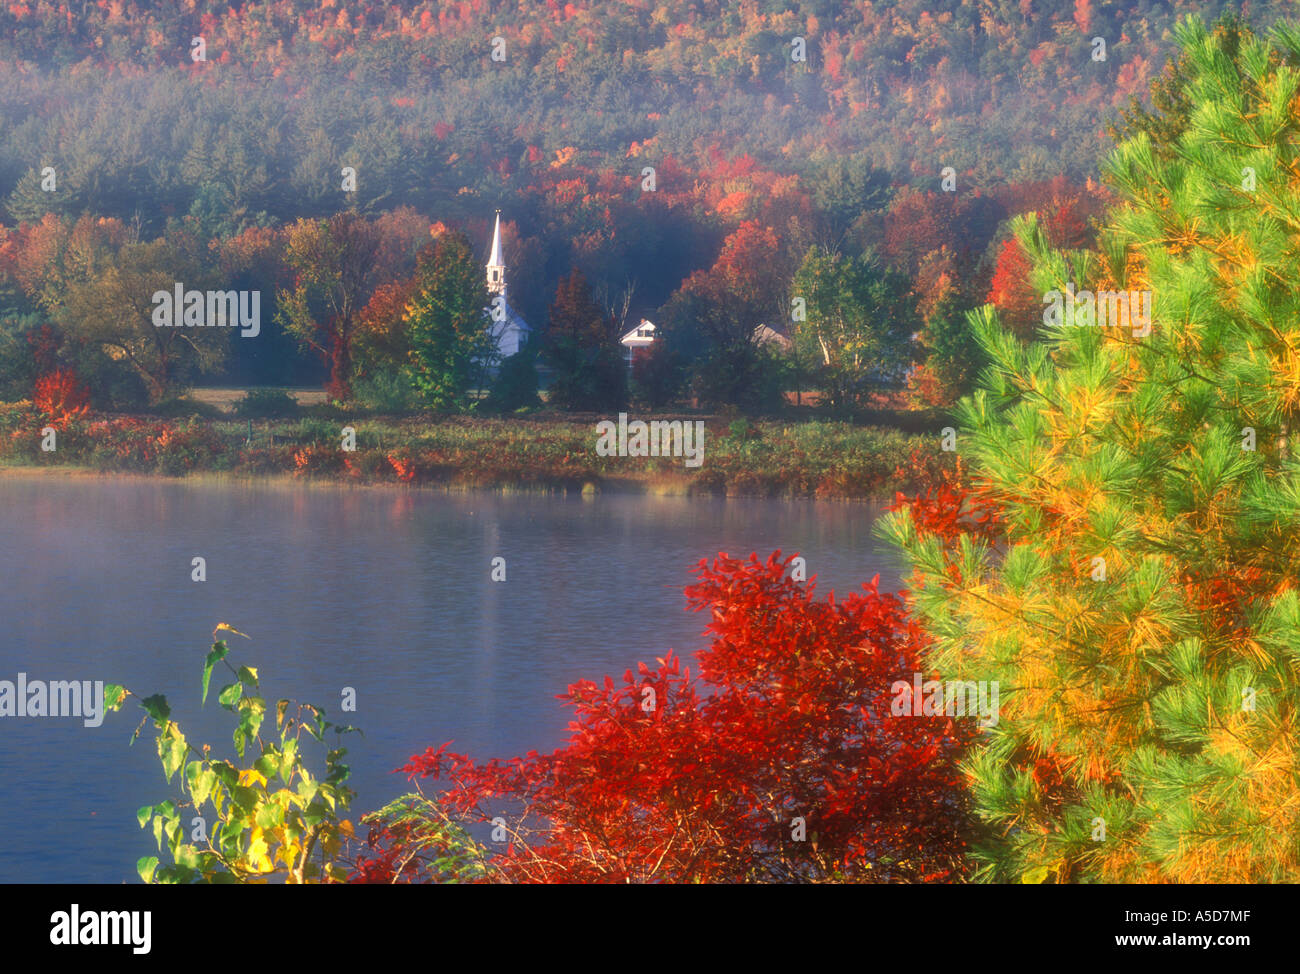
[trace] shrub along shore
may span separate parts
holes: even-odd
[[[741,496],[876,499],[920,487],[945,464],[937,436],[838,422],[781,423],[694,416],[655,416],[659,419],[704,420],[706,430],[703,459],[698,467],[688,467],[683,457],[599,456],[596,424],[601,418],[356,417],[311,415],[301,418],[250,420],[193,415],[183,418],[95,413],[50,418],[24,403],[0,404],[0,465],[11,468],[40,468],[177,476],[215,474],[247,479],[280,476],[345,483],[450,487],[514,488],[564,492],[618,488],[663,493]],[[355,429],[355,450],[345,450],[345,427]]]

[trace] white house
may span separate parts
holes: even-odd
[[[655,340],[655,325],[647,319],[642,318],[636,327],[630,330],[620,338],[620,343],[625,349],[624,357],[630,369],[639,350],[648,350],[653,344]]]
[[[489,320],[489,332],[495,341],[500,358],[507,358],[517,353],[531,335],[532,329],[520,315],[509,305],[501,240],[500,210],[497,210],[492,245],[486,268],[488,292],[491,296],[489,308],[484,310]]]

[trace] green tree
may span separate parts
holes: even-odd
[[[157,402],[178,391],[197,372],[212,372],[226,357],[230,336],[229,329],[181,326],[181,309],[173,309],[177,327],[160,327],[152,322],[156,307],[151,297],[160,290],[170,296],[179,282],[188,290],[205,290],[214,285],[214,277],[202,242],[188,230],[175,228],[165,236],[153,241],[123,244],[111,261],[102,263],[88,276],[65,280],[59,316],[74,337],[106,351],[111,358],[128,363],[144,382],[151,400]]]
[[[594,299],[584,276],[576,269],[560,281],[550,311],[548,328],[543,349],[544,360],[553,371],[548,403],[561,409],[597,411],[621,408],[626,403],[627,367],[623,360],[614,321]]]
[[[290,229],[284,257],[295,275],[294,287],[278,294],[278,317],[288,331],[295,335],[303,346],[320,354],[330,367],[329,392],[337,399],[349,398],[353,376],[353,346],[358,318],[379,280],[380,267],[376,259],[382,242],[373,223],[354,212],[343,212],[327,220],[301,220]]]
[[[656,342],[633,362],[629,388],[631,398],[637,405],[650,409],[659,409],[669,405],[680,395],[684,381],[684,365],[670,336],[661,328],[656,334]]]
[[[508,413],[541,406],[537,369],[537,357],[536,342],[529,340],[515,354],[505,359],[501,364],[485,406],[495,412]]]
[[[812,247],[794,277],[791,295],[804,300],[806,321],[796,323],[794,341],[803,360],[816,362],[818,379],[831,405],[837,409],[856,406],[867,393],[895,380],[914,354],[912,338],[919,325],[905,278],[885,267],[872,252],[855,258]]]
[[[6,202],[6,208],[15,220],[37,223],[47,213],[76,218],[76,201],[72,192],[56,193],[42,190],[44,178],[38,168],[23,173]]]
[[[919,342],[927,353],[924,366],[937,384],[937,405],[947,405],[971,390],[978,375],[988,360],[978,341],[968,317],[972,304],[956,287],[947,287],[930,306]]]
[[[658,327],[655,346],[666,355],[651,368],[670,364],[673,358],[681,359],[691,395],[703,405],[710,407],[736,407],[748,413],[760,413],[767,404],[762,399],[762,370],[766,360],[760,347],[750,340],[756,322],[720,285],[716,276],[697,271],[665,304],[657,313]]]
[[[1184,49],[1168,61],[1163,74],[1152,82],[1149,95],[1150,109],[1137,96],[1133,96],[1127,109],[1121,109],[1119,119],[1108,124],[1108,134],[1118,142],[1144,132],[1151,137],[1153,151],[1167,159],[1179,138],[1186,129],[1193,109],[1191,98],[1191,54]],[[1224,57],[1233,60],[1237,59],[1244,33],[1248,33],[1246,21],[1234,11],[1225,9],[1207,37],[1207,42]]]
[[[482,388],[499,355],[490,334],[485,309],[489,301],[481,270],[467,238],[460,232],[447,232],[438,237],[433,248],[420,256],[416,272],[417,284],[404,318],[408,338],[415,386],[428,406],[437,411],[459,411],[471,408],[470,389]]]
[[[1173,141],[1161,152],[1145,127],[1118,146],[1105,171],[1123,200],[1094,253],[1054,251],[1032,217],[1014,223],[1038,292],[1111,291],[1150,301],[1151,316],[1099,325],[1086,300],[1026,346],[1002,329],[989,305],[974,315],[977,334],[992,360],[985,385],[959,405],[957,446],[980,501],[1000,509],[1001,531],[993,537],[973,523],[952,534],[915,503],[889,517],[884,529],[908,556],[916,610],[936,641],[929,662],[948,679],[998,681],[1001,713],[968,766],[977,811],[992,833],[975,851],[986,879],[1028,881],[1295,882],[1300,879],[1300,593],[1300,474],[1292,438],[1300,417],[1300,301],[1293,275],[1300,258],[1300,30],[1279,24],[1267,41],[1244,33],[1235,59],[1194,19],[1177,26],[1189,113],[1185,126],[1157,129]]]
[[[869,212],[883,209],[889,202],[891,194],[889,173],[874,167],[864,154],[849,157],[834,155],[823,158],[810,165],[806,180],[818,215],[815,228],[818,244],[830,250],[838,249],[850,235],[851,228]]]

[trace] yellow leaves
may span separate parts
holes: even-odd
[[[241,785],[265,787],[268,779],[254,768],[240,770],[238,777],[238,781]]]
[[[320,837],[320,845],[328,856],[336,856],[341,851],[344,840],[353,838],[354,830],[351,821],[344,820],[339,822],[336,828],[326,830]]]
[[[1272,664],[1272,654],[1253,638],[1244,637],[1237,640],[1236,645],[1241,656],[1257,667],[1263,669]]]
[[[251,832],[249,848],[245,857],[248,867],[256,873],[266,873],[274,871],[275,867],[268,854],[269,848],[264,836],[262,828],[255,826]]]
[[[1296,783],[1300,778],[1296,739],[1277,726],[1261,726],[1258,714],[1231,708],[1226,714],[1212,714],[1208,749],[1217,759],[1240,763],[1245,805],[1249,810],[1249,818],[1199,835],[1185,845],[1166,871],[1171,881],[1181,883],[1252,883],[1264,881],[1295,881],[1300,874],[1300,863],[1294,838],[1300,828],[1300,806],[1296,801]],[[1201,812],[1213,821],[1221,799],[1209,792],[1194,799]],[[1242,845],[1233,838],[1241,828],[1255,827],[1264,838],[1258,845]]]
[[[252,639],[250,637],[226,623],[220,622],[214,629],[212,633],[214,640],[218,632],[230,632],[247,639]]]
[[[297,866],[297,860],[301,854],[301,844],[296,841],[285,841],[276,851],[276,859],[282,862],[289,870]]]
[[[1150,289],[1148,270],[1144,259],[1138,251],[1130,250],[1126,257],[1124,271],[1124,285],[1126,289],[1141,290],[1146,290]]]
[[[1115,389],[1104,384],[1089,387],[1081,384],[1069,390],[1062,402],[1062,414],[1051,414],[1050,419],[1056,420],[1055,425],[1066,425],[1066,435],[1072,439],[1082,435],[1094,434],[1110,421],[1117,404],[1117,397]]]

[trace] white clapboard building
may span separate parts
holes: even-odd
[[[639,354],[644,354],[654,345],[656,326],[647,319],[642,318],[636,327],[630,330],[620,338],[620,343],[624,349],[624,358],[630,369]]]
[[[491,249],[486,267],[487,285],[491,303],[487,310],[489,331],[495,341],[500,358],[504,359],[516,354],[527,341],[532,330],[523,318],[510,306],[507,294],[506,271],[502,250],[500,210],[497,210]]]

